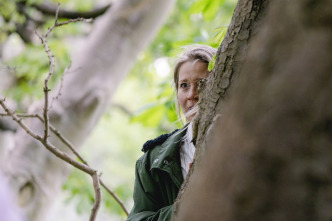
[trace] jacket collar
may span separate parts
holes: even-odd
[[[168,138],[165,142],[161,145],[160,150],[156,156],[151,166],[151,170],[158,169],[165,171],[169,173],[171,177],[178,187],[180,187],[183,181],[183,177],[182,176],[180,160],[179,149],[180,148],[182,143],[182,139],[186,133],[187,129],[187,125],[181,129]]]

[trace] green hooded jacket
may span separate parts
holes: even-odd
[[[134,187],[134,192],[133,196],[134,200],[134,206],[129,215],[127,221],[164,221],[171,220],[173,205],[183,180],[181,169],[180,156],[179,151],[182,142],[182,138],[186,133],[186,126],[182,130],[177,130],[170,134],[163,135],[153,140],[146,142],[142,149],[145,153],[142,157],[137,160],[135,173],[136,177]]]

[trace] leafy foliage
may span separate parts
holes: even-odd
[[[193,13],[202,13],[206,21],[212,21],[212,19],[214,19],[219,9],[219,7],[223,5],[225,1],[226,0],[205,1],[207,0],[197,0],[192,6],[190,12]]]
[[[19,102],[28,95],[36,99],[40,99],[43,95],[43,82],[49,70],[49,61],[47,56],[43,50],[41,45],[37,46],[31,44],[27,45],[23,53],[16,57],[15,57],[7,63],[10,66],[15,68],[16,74],[16,87],[11,88],[7,93],[11,98]],[[56,67],[53,79],[52,77],[50,83],[51,89],[58,82],[66,66],[68,66],[70,62],[69,59],[69,54],[67,46],[58,42],[58,41],[51,40],[49,43],[51,50],[55,48],[58,50],[53,50],[56,61]],[[36,90],[38,88],[41,90]]]
[[[41,43],[35,35],[36,41],[25,44],[23,51],[19,55],[14,57],[9,60],[5,60],[4,64],[15,70],[15,76],[11,76],[14,78],[15,85],[6,92],[6,96],[18,102],[23,109],[26,109],[21,101],[28,100],[27,104],[29,104],[33,101],[39,99],[43,96],[43,81],[49,70],[49,61]],[[83,34],[86,26],[90,24],[74,23],[54,30],[48,39],[48,43],[53,54],[54,54],[56,61],[55,71],[50,83],[51,89],[58,83],[64,70],[70,63],[69,46],[67,41],[62,40],[69,36],[78,36]],[[1,13],[0,16],[3,20],[3,27],[0,32],[0,46],[5,43],[8,38],[7,35],[11,36],[16,29],[17,25],[26,22],[27,17],[18,12],[19,6],[19,0],[7,1],[3,2],[0,8]],[[47,29],[52,26],[54,22],[54,18],[45,20],[45,22],[39,29],[35,30],[40,33],[44,33]],[[93,1],[89,1],[85,0],[79,7],[83,10],[91,8]],[[33,8],[29,8],[24,12],[29,16],[33,17],[36,12]],[[31,0],[25,2],[26,5],[39,4],[41,0]],[[64,20],[60,18],[60,22]]]
[[[76,207],[78,213],[82,213],[86,211],[87,208],[91,208],[93,204],[94,200],[94,191],[92,186],[86,184],[91,182],[86,175],[82,173],[77,170],[73,170],[69,177],[68,176],[69,182],[64,183],[63,189],[71,192],[70,196],[67,200],[69,201],[75,199],[80,198],[80,196],[85,196],[85,200],[79,200]]]
[[[215,35],[211,41],[210,40],[210,45],[217,48],[222,42],[226,34],[227,30],[228,27],[224,26],[225,27],[220,27],[215,29]]]

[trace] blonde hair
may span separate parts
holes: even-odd
[[[174,73],[173,75],[175,88],[176,90],[176,95],[178,92],[178,84],[179,70],[182,65],[186,62],[191,61],[195,61],[193,62],[199,61],[208,64],[216,53],[217,51],[216,49],[210,46],[205,45],[201,45],[195,44],[197,45],[191,45],[185,46],[182,48],[182,52],[183,51],[177,59],[176,62],[174,69]],[[180,120],[182,121],[180,106],[178,100],[177,100],[176,104],[177,114]],[[197,112],[197,108],[193,108],[195,109],[189,113],[188,114],[190,115]]]

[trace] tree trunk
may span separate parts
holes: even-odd
[[[210,76],[205,88],[202,92],[200,103],[200,110],[201,110],[196,118],[194,129],[198,149],[197,154],[199,155],[201,150],[206,150],[206,141],[209,140],[210,133],[215,125],[216,120],[220,117],[226,101],[234,86],[234,82],[236,83],[241,71],[247,55],[248,45],[250,41],[258,32],[266,11],[267,6],[270,0],[240,0],[237,5],[234,12],[231,23],[227,31],[227,33],[217,53],[217,57],[215,67]]]
[[[111,9],[95,24],[95,28],[87,40],[84,50],[77,55],[76,59],[73,59],[72,67],[65,74],[61,97],[54,103],[50,113],[50,122],[77,147],[81,146],[85,139],[94,127],[110,103],[111,98],[119,84],[126,75],[139,52],[143,50],[155,35],[174,5],[175,1],[153,0],[122,0],[113,4]],[[43,148],[35,141],[27,135],[25,131],[19,130],[16,136],[16,147],[7,160],[4,170],[18,198],[18,202],[28,216],[30,220],[45,220],[44,215],[56,194],[60,189],[68,174],[68,166]],[[42,133],[42,125],[34,120],[30,120],[29,125],[35,132]],[[52,143],[61,149],[66,149],[57,139],[51,137]],[[41,112],[42,106],[41,102],[29,112]],[[53,95],[57,92],[55,88]]]
[[[215,116],[221,115],[209,132],[210,136],[203,138],[208,151],[201,152],[201,161],[194,171],[184,194],[175,220],[316,220],[331,220],[332,172],[332,105],[331,101],[332,87],[332,2],[328,0],[316,1],[308,0],[272,1],[263,24],[255,38],[250,42],[248,56],[237,82],[223,109],[217,109]]]
[[[242,68],[244,60],[246,59],[248,44],[250,40],[257,32],[267,7],[269,0],[239,0],[234,12],[233,16],[225,37],[217,52],[217,56],[214,69],[210,74],[207,83],[201,86],[200,91],[199,111],[194,120],[193,132],[196,139],[196,144],[195,161],[184,182],[181,188],[180,193],[176,201],[175,210],[174,210],[176,214],[181,200],[182,194],[190,178],[192,173],[195,169],[195,166],[199,163],[201,156],[206,149],[207,143],[211,138],[211,132],[216,125],[216,121],[220,116],[231,89],[236,81]]]

